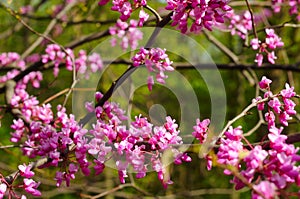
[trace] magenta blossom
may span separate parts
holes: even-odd
[[[4,198],[7,188],[7,185],[5,183],[1,183],[0,186],[0,199]]]
[[[164,50],[159,48],[152,48],[148,50],[144,48],[141,48],[139,52],[132,58],[133,64],[133,66],[139,66],[144,64],[147,68],[150,73],[156,73],[156,80],[160,83],[165,84],[165,79],[169,76],[165,75],[165,71],[172,71],[175,69],[171,66],[172,64],[172,60],[171,62],[164,48]],[[148,79],[148,86],[149,90],[151,90],[154,83],[153,79],[154,78],[150,76]]]
[[[32,194],[34,196],[41,196],[41,193],[38,189],[37,191],[37,187],[38,187],[40,183],[36,183],[34,180],[25,178],[23,181],[24,181],[24,188],[26,192]]]
[[[196,126],[192,127],[194,128],[194,132],[192,132],[192,134],[195,138],[199,140],[201,144],[204,143],[207,137],[208,126],[210,122],[210,120],[208,119],[203,120],[202,123],[198,118],[196,121]]]
[[[268,181],[262,181],[258,184],[253,186],[254,191],[252,195],[252,199],[272,199],[276,197],[276,195],[278,195],[276,191],[277,189],[274,183],[272,183]]]
[[[253,50],[258,50],[258,52],[256,55],[255,63],[256,61],[259,67],[260,65],[261,67],[263,60],[263,54],[266,54],[267,56],[268,61],[272,64],[275,64],[275,61],[277,58],[274,51],[276,49],[283,46],[284,44],[281,40],[281,38],[277,35],[273,29],[267,29],[265,30],[266,36],[264,43],[257,38],[253,38],[250,42],[250,46],[251,45]]]
[[[260,88],[263,89],[268,89],[270,85],[272,82],[273,81],[269,79],[264,76],[263,76],[260,82],[259,83]]]
[[[167,0],[168,5],[166,7],[167,10],[172,10],[173,12],[172,19],[173,21],[171,25],[174,26],[178,26],[178,28],[182,33],[186,33],[188,30],[188,18],[192,18],[193,22],[190,28],[191,32],[197,33],[201,31],[203,27],[211,31],[213,26],[219,23],[224,23],[224,18],[225,14],[231,10],[231,8],[228,4],[229,0],[220,0],[200,1],[194,0],[190,1],[172,0]]]
[[[32,169],[31,168],[30,164],[29,166],[26,166],[26,164],[22,164],[24,165],[20,165],[18,166],[20,173],[20,175],[27,178],[32,178],[30,177],[34,176],[34,172],[30,170]]]

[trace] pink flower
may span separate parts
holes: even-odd
[[[250,152],[244,159],[244,162],[245,160],[247,166],[247,170],[250,169],[261,169],[263,166],[263,161],[267,158],[268,154],[268,152],[264,150],[263,150],[261,146],[255,146]]]
[[[254,61],[259,65],[257,66],[261,66],[263,62],[263,55],[259,53],[257,53],[256,56],[255,60]]]
[[[13,120],[13,125],[12,123],[11,127],[14,131],[15,132],[11,133],[12,137],[11,137],[10,141],[15,143],[20,141],[23,136],[23,135],[26,131],[25,125],[22,119],[19,118],[18,120]]]
[[[275,61],[277,58],[275,55],[274,51],[271,52],[267,54],[268,60],[271,64],[275,64]]]
[[[241,139],[242,133],[243,135],[242,127],[240,126],[236,128],[233,128],[231,125],[229,128],[224,134],[228,139],[237,141]]]
[[[281,104],[278,98],[276,97],[273,98],[273,99],[268,102],[269,107],[273,108],[274,112],[278,114],[282,111],[281,110],[280,107],[281,109]]]
[[[24,165],[20,165],[18,166],[20,173],[20,175],[27,178],[32,178],[30,177],[34,176],[35,173],[32,171],[31,170],[31,166],[26,166],[26,164],[22,164]]]
[[[289,12],[292,15],[297,15],[296,18],[299,22],[300,21],[299,8],[299,1],[295,0],[289,0],[288,3],[290,7]],[[280,12],[281,8],[281,7],[284,3],[283,4],[283,0],[272,0],[272,7],[275,13],[276,11],[276,13]]]
[[[254,193],[253,191],[252,195],[252,199],[272,199],[276,197],[278,195],[276,191],[277,189],[277,188],[274,183],[267,181],[262,181],[258,184],[253,186]],[[265,197],[262,197],[260,194],[261,194]],[[261,193],[259,194],[257,192]]]
[[[25,5],[27,6],[22,6],[19,10],[21,11],[18,11],[22,14],[27,14],[33,11],[33,7],[30,5]]]
[[[156,80],[160,83],[164,83],[167,76],[165,75],[165,71],[173,71],[174,69],[171,65],[173,62],[169,59],[165,49],[164,50],[159,48],[151,48],[150,50],[144,49],[146,48],[141,48],[139,52],[133,57],[132,56],[133,66],[139,66],[143,64],[145,64],[149,72],[153,72],[156,73]],[[152,81],[151,77],[149,78],[148,79],[148,88],[152,89]]]
[[[248,10],[246,11],[242,14],[241,15],[235,14],[233,10],[230,11],[224,16],[230,20],[230,24],[228,28],[231,29],[231,34],[233,35],[237,34],[238,35],[243,39],[245,40],[248,34],[248,32],[252,30],[252,24],[250,12]]]
[[[225,133],[226,138],[221,138],[221,142],[218,153],[217,154],[218,159],[217,162],[221,164],[233,166],[238,167],[239,165],[239,154],[244,150],[243,148],[243,144],[241,141],[243,131],[242,133],[241,127],[234,128],[230,126],[230,128]],[[230,175],[231,173],[229,170],[225,169],[224,172],[225,175]]]
[[[261,111],[264,110],[264,105],[265,103],[264,102],[258,103],[257,102],[261,100],[262,100],[261,96],[258,96],[258,97],[252,100],[252,103],[257,103],[257,109]]]
[[[148,76],[147,83],[149,91],[152,91],[152,86],[154,85],[154,81],[153,76]]]
[[[94,166],[95,171],[95,175],[98,175],[102,173],[105,167],[105,164],[104,164],[97,160],[95,160],[93,161],[97,164]]]
[[[193,133],[192,131],[192,134],[195,138],[199,140],[201,144],[205,142],[207,136],[208,126],[210,122],[210,120],[208,119],[203,120],[202,123],[198,118],[196,121],[196,126],[193,127],[194,131]]]
[[[34,196],[41,196],[41,192],[37,190],[37,186],[38,187],[40,183],[36,183],[34,180],[25,178],[23,181],[24,183],[24,188],[26,192],[32,194]]]
[[[187,21],[189,17],[193,19],[193,22],[190,31],[193,32],[198,33],[203,27],[209,30],[212,30],[212,26],[219,23],[224,23],[224,16],[227,12],[231,10],[231,8],[228,4],[228,0],[224,0],[218,1],[219,0],[201,1],[191,1],[171,0],[167,0],[168,5],[166,7],[167,10],[172,10],[173,14],[172,19],[173,21],[171,25],[176,27],[178,24],[178,29],[180,29],[182,33],[186,33],[188,29],[188,25]]]
[[[265,119],[268,123],[268,127],[270,128],[271,126],[275,126],[275,116],[273,112],[271,111],[267,112],[265,115]]]
[[[128,163],[127,162],[123,162],[118,160],[117,162],[116,160],[116,165],[118,169],[119,179],[122,184],[126,183],[125,182],[125,178],[128,177],[127,174],[126,168],[128,167]]]
[[[251,40],[250,44],[254,50],[255,50],[259,49],[260,45],[261,42],[257,39],[259,38],[255,38]]]
[[[281,41],[281,38],[277,35],[273,29],[267,29],[265,30],[266,34],[266,38],[264,42],[262,42],[257,38],[252,39],[250,43],[254,51],[255,50],[259,50],[259,51],[256,55],[255,63],[256,61],[259,67],[260,65],[261,67],[263,60],[263,54],[267,54],[267,58],[268,60],[271,64],[275,64],[275,61],[277,58],[274,51],[276,49],[279,47],[281,47],[285,44]]]
[[[287,114],[291,115],[295,115],[297,113],[294,108],[295,108],[296,104],[291,100],[286,98],[283,99],[284,105],[284,110],[285,110]]]
[[[285,98],[291,98],[295,96],[296,94],[294,91],[294,87],[290,87],[290,86],[287,82],[285,85],[285,89],[280,92],[281,95]]]
[[[147,14],[142,8],[139,13],[139,24],[138,22],[139,26],[143,26],[144,22],[147,21],[148,17],[149,19],[149,14]]]
[[[280,113],[279,118],[281,124],[285,126],[288,126],[288,120],[291,120],[293,118],[289,116],[290,115],[286,113],[288,112],[282,111],[284,112]]]
[[[64,174],[62,172],[58,171],[56,173],[55,180],[57,181],[56,186],[59,187],[60,187],[61,184],[64,178]]]
[[[118,19],[115,25],[109,28],[109,32],[111,35],[115,35],[116,36],[112,38],[111,42],[112,46],[115,46],[118,42],[118,38],[117,40],[118,37],[120,41],[119,43],[123,50],[125,50],[130,47],[131,49],[135,49],[138,45],[138,41],[142,39],[143,37],[143,33],[138,29],[137,28],[138,22],[134,20],[130,20],[129,24]]]
[[[272,82],[273,81],[269,79],[264,76],[263,76],[260,82],[259,81],[259,85],[261,89],[265,89],[269,88],[269,87]]]
[[[7,185],[5,183],[1,183],[0,186],[0,199],[2,199],[5,195],[7,189]]]
[[[279,47],[281,47],[285,44],[281,41],[281,38],[276,35],[274,30],[272,29],[267,29],[265,30],[267,35],[267,36],[265,40],[265,42],[271,50],[273,50]]]
[[[103,6],[109,2],[109,0],[100,0],[98,4],[101,6]]]

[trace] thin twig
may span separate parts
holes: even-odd
[[[63,90],[48,98],[44,101],[40,104],[46,104],[60,96],[66,93],[71,89],[69,88],[67,88]],[[78,90],[91,91],[95,91],[96,88],[73,88],[73,90]]]
[[[134,186],[130,183],[125,183],[127,184],[121,184],[112,189],[109,190],[94,196],[87,195],[83,194],[81,194],[82,197],[92,199],[97,199],[103,197],[107,195],[112,194],[112,193],[125,188],[128,187],[132,187]]]
[[[252,1],[248,3],[252,6],[263,7],[268,7],[272,6],[272,3],[268,1]],[[233,7],[240,6],[245,6],[245,2],[243,1],[233,1],[229,2],[229,5]]]
[[[0,6],[6,9],[8,13],[9,13],[14,17],[21,23],[29,30],[35,34],[39,36],[39,37],[33,45],[24,52],[21,56],[21,60],[22,59],[27,56],[37,45],[39,45],[43,38],[51,42],[52,43],[59,45],[62,50],[68,55],[69,55],[68,51],[61,45],[51,38],[45,34],[40,33],[35,30],[30,26],[22,19],[20,18],[19,14],[12,9],[8,7],[2,3],[0,1]],[[68,3],[68,7],[71,5],[73,5],[73,3],[69,4]],[[72,60],[73,64],[74,66],[74,60]],[[71,59],[73,59],[72,56],[71,57],[70,55]],[[31,47],[33,46],[36,46],[34,47]]]
[[[55,41],[51,38],[47,36],[57,22],[57,19],[55,18],[52,20],[44,32],[45,33],[40,33],[35,30],[30,26],[23,20],[20,17],[17,12],[16,12],[10,8],[1,3],[0,5],[8,10],[10,14],[16,18],[19,21],[28,29],[35,34],[39,36],[39,37],[25,52],[21,55],[21,59],[22,59],[28,55],[45,39],[60,46],[61,49],[71,58],[73,71],[73,81],[71,86],[67,94],[63,103],[63,107],[66,104],[69,97],[72,92],[72,87],[73,89],[76,85],[77,81],[76,76],[76,70],[74,58],[64,47]],[[67,4],[67,5],[57,16],[57,18],[61,18],[64,14],[76,4],[76,0],[71,3]]]
[[[255,38],[258,38],[257,31],[256,32],[256,27],[254,17],[253,11],[251,7],[251,5],[250,5],[248,0],[245,0],[247,5],[247,7],[250,13],[252,23],[252,27]]]
[[[205,30],[203,30],[203,32],[207,39],[214,44],[223,52],[236,64],[240,64],[240,61],[237,55],[234,53],[222,43],[212,35],[212,34]]]
[[[4,146],[0,146],[0,149],[4,149],[13,148],[20,148],[23,146],[21,145],[6,145]]]
[[[151,12],[153,15],[154,13],[154,15],[156,18],[158,24],[162,19],[158,12],[154,9],[148,5],[146,5],[145,8]]]
[[[40,45],[44,38],[52,42],[58,44],[52,40],[54,39],[49,38],[48,35],[53,28],[61,17],[76,4],[76,1],[72,1],[72,2],[67,4],[65,8],[57,14],[56,18],[53,18],[47,27],[45,31],[41,34],[42,33],[37,33],[37,31],[35,31],[20,18],[20,16],[18,17],[20,22],[30,30],[39,36],[39,37],[21,56],[22,60],[25,56],[26,58],[36,47]],[[68,54],[67,51],[66,54]]]
[[[71,89],[69,88],[67,88],[63,90],[48,98],[43,102],[40,104],[46,104],[53,100],[54,99],[55,99],[60,96],[66,93]]]
[[[257,124],[251,129],[246,133],[243,135],[246,137],[252,135],[265,121],[260,118]]]
[[[67,101],[70,96],[70,95],[75,87],[78,81],[75,79],[75,81],[74,79],[70,88],[69,88],[67,93],[65,97],[65,99],[62,106],[64,107],[66,105]]]
[[[116,19],[102,20],[97,20],[87,19],[67,21],[67,22],[63,20],[57,16],[54,17],[50,16],[37,16],[25,14],[21,14],[22,17],[39,21],[42,20],[51,20],[55,19],[59,22],[64,23],[67,25],[72,25],[89,24],[99,24],[104,25],[114,23],[116,22]]]

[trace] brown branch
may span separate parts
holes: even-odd
[[[246,69],[263,70],[280,70],[287,71],[300,72],[300,63],[290,64],[270,64],[266,63],[261,66],[259,66],[255,64],[233,64],[235,63],[222,64],[204,63],[192,64],[184,62],[174,62],[172,65],[175,69],[180,70],[199,69],[216,70],[214,69],[229,70],[242,70]],[[121,64],[130,65],[133,63],[129,60],[119,59],[115,60],[103,60],[104,64]]]
[[[192,65],[188,63],[175,63],[173,64],[174,68],[175,68],[179,70],[192,69],[196,68],[199,69],[210,69],[214,70],[217,66],[217,69],[232,70],[242,70],[246,69],[261,70],[282,70],[287,71],[300,72],[300,63],[292,64],[264,64],[261,66],[259,66],[255,64],[231,64],[233,63],[225,64],[205,64],[207,63]]]
[[[157,23],[159,23],[162,19],[158,12],[154,9],[148,5],[146,5],[145,8],[151,12],[156,18]]]
[[[103,37],[108,36],[110,35],[109,30],[105,30],[105,31],[94,33],[80,37],[79,39],[72,42],[66,45],[66,48],[70,48],[72,49],[81,45],[85,44],[85,43],[93,41],[99,39]]]

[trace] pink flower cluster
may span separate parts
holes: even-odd
[[[18,107],[25,106],[25,103],[33,99],[34,103],[27,104],[27,112],[31,112],[33,114],[27,116],[32,121],[26,125],[22,119],[14,120],[14,124],[10,127],[16,131],[12,133],[11,142],[19,142],[23,140],[24,144],[21,148],[24,154],[30,158],[41,157],[46,157],[50,159],[43,167],[53,166],[58,167],[59,163],[63,162],[61,169],[63,172],[58,171],[56,175],[57,185],[60,185],[63,179],[69,186],[70,180],[75,178],[74,173],[78,171],[77,165],[68,165],[74,153],[75,153],[76,160],[81,170],[85,175],[89,175],[89,170],[88,168],[89,164],[86,155],[87,150],[85,147],[87,141],[84,136],[87,132],[87,130],[81,128],[75,120],[73,115],[68,116],[66,113],[66,109],[60,106],[57,107],[57,112],[55,118],[50,105],[39,106],[37,100],[29,97],[22,103],[20,102]],[[23,177],[30,177],[28,170],[22,166],[18,169],[23,173],[27,175]],[[71,150],[75,146],[75,152]],[[23,108],[21,113],[24,113]],[[65,167],[68,167],[68,171]]]
[[[260,88],[265,90],[264,98],[271,98],[267,104],[268,106],[268,111],[265,115],[265,118],[268,123],[269,128],[270,128],[276,125],[275,124],[276,115],[278,115],[280,123],[284,126],[288,126],[288,120],[292,120],[292,116],[296,114],[295,107],[296,106],[295,102],[290,99],[296,95],[294,91],[294,87],[290,87],[287,83],[285,87],[279,94],[275,95],[271,92],[269,85],[273,82],[264,76],[259,84]],[[258,105],[258,109],[260,110],[264,110],[264,103],[259,103]],[[262,98],[260,97],[259,97],[255,100],[259,100]]]
[[[144,11],[143,7],[147,5],[147,0],[134,0],[133,3],[133,4],[127,0],[114,0],[112,1],[113,5],[111,9],[111,10],[119,12],[121,14],[120,19],[123,21],[127,21],[130,17],[134,9],[141,7],[141,9],[139,13],[139,26],[143,26],[143,24],[149,17],[149,15]],[[101,0],[100,2],[99,0],[99,5],[103,6],[109,2],[109,0]]]
[[[116,46],[116,45],[118,42],[118,37],[121,41],[120,42],[121,49],[125,50],[129,48],[133,49],[133,50],[137,48],[138,44],[138,41],[142,39],[143,37],[143,33],[138,29],[137,28],[138,22],[135,20],[130,20],[129,24],[118,19],[115,26],[110,27],[109,29],[109,33],[112,35],[116,35],[116,37],[112,38],[111,41],[112,46]]]
[[[281,9],[282,5],[287,4],[291,7],[290,8],[289,11],[290,15],[297,15],[297,20],[300,21],[300,14],[299,9],[300,1],[298,0],[272,0],[272,7],[274,11],[275,12],[277,13],[281,11]]]
[[[55,44],[49,44],[45,50],[46,54],[42,55],[42,62],[44,63],[53,62],[54,64],[54,76],[57,77],[59,72],[59,68],[60,64],[64,64],[65,65],[67,70],[72,71],[73,69],[73,63],[75,67],[77,72],[81,74],[85,74],[85,77],[88,78],[89,76],[88,72],[95,72],[102,69],[103,65],[100,55],[94,53],[91,55],[87,56],[85,51],[81,50],[78,55],[78,58],[75,58],[73,51],[70,49],[66,49],[66,52],[63,51],[59,45]],[[90,70],[89,71],[88,66],[90,66]]]
[[[139,52],[132,58],[133,63],[134,64],[132,65],[137,67],[144,64],[147,68],[150,73],[156,73],[156,79],[159,83],[164,84],[165,80],[165,79],[169,76],[165,75],[165,71],[172,71],[175,69],[171,66],[173,62],[169,60],[169,58],[165,51],[167,50],[163,50],[159,48],[153,48],[149,49],[141,48]],[[154,80],[152,75],[150,75],[147,81],[149,90],[151,91],[154,84]]]
[[[23,142],[21,149],[24,155],[30,158],[41,157],[47,158],[48,162],[42,166],[43,168],[52,166],[60,168],[56,173],[57,186],[61,185],[64,180],[69,187],[71,179],[75,179],[75,174],[79,171],[86,175],[90,174],[90,165],[93,164],[94,168],[96,174],[101,174],[105,166],[105,162],[112,158],[116,162],[116,166],[119,172],[120,181],[124,184],[130,165],[135,170],[137,178],[143,178],[149,169],[150,163],[152,164],[152,169],[158,173],[158,177],[165,187],[172,182],[170,179],[165,177],[165,169],[161,159],[164,152],[170,149],[173,153],[175,164],[181,164],[183,161],[188,162],[192,159],[185,153],[181,152],[174,146],[182,144],[182,139],[179,135],[178,126],[170,117],[166,117],[166,123],[162,126],[154,126],[141,116],[137,117],[128,128],[121,122],[127,119],[125,112],[115,103],[111,102],[107,102],[101,107],[92,108],[91,103],[87,104],[88,111],[94,111],[98,120],[89,131],[81,127],[75,120],[74,115],[66,115],[66,109],[60,106],[57,107],[57,114],[53,113],[49,104],[40,106],[38,100],[34,97],[28,95],[25,90],[20,89],[16,89],[16,93],[12,100],[11,104],[14,108],[19,109],[28,121],[23,121],[22,119],[14,120],[11,128],[13,129],[11,141],[16,143]],[[29,166],[23,165],[19,166],[20,174],[25,178],[23,187],[27,192],[37,196],[41,194],[37,191],[38,183],[35,183],[31,178],[34,174]],[[100,93],[96,93],[96,100],[98,101],[104,96]],[[88,160],[88,155],[92,155],[95,158],[92,164]],[[92,138],[86,138],[87,133],[93,136]]]
[[[167,10],[172,10],[173,14],[172,19],[173,21],[171,25],[174,26],[178,26],[178,28],[182,33],[186,33],[188,30],[188,18],[191,18],[193,22],[190,28],[191,32],[197,33],[201,31],[203,27],[209,30],[212,30],[212,26],[219,23],[224,23],[224,17],[227,12],[231,10],[231,8],[228,4],[229,0],[193,0],[189,1],[185,0],[167,0],[168,5],[166,7]]]
[[[33,7],[30,5],[25,5],[27,6],[23,6],[19,8],[20,15],[21,14],[27,14],[33,11]]]
[[[162,126],[153,126],[147,119],[140,116],[135,118],[135,121],[132,122],[129,127],[122,125],[122,121],[127,119],[124,115],[124,111],[119,108],[117,104],[111,102],[107,102],[101,107],[97,107],[95,111],[97,118],[97,122],[90,131],[93,136],[88,145],[88,153],[96,157],[95,163],[96,163],[95,169],[97,174],[101,173],[105,167],[104,164],[107,159],[111,156],[115,161],[121,183],[125,183],[125,179],[127,176],[127,172],[131,166],[136,174],[136,178],[141,178],[145,177],[150,165],[152,164],[152,169],[158,173],[158,177],[164,186],[171,183],[170,178],[166,179],[164,175],[165,169],[161,161],[161,157],[165,151],[169,150],[173,151],[174,161],[177,164],[181,164],[183,161],[188,162],[192,159],[185,153],[180,152],[176,147],[172,147],[183,143],[182,139],[179,135],[178,126],[171,117],[166,117],[166,123]],[[102,95],[98,92],[96,98],[101,100]]]
[[[271,81],[264,76],[259,84],[260,88],[264,91],[264,100],[260,97],[252,101],[257,105],[259,111],[265,110],[264,105],[268,106],[267,112],[264,117],[268,124],[268,134],[264,138],[268,138],[269,144],[262,146],[258,145],[254,146],[250,145],[248,141],[246,146],[242,141],[247,139],[243,135],[242,127],[235,128],[231,127],[224,133],[224,137],[220,138],[220,143],[216,156],[218,164],[226,165],[228,169],[223,170],[225,175],[234,175],[232,182],[237,190],[246,186],[245,181],[253,185],[252,197],[257,199],[266,198],[272,199],[279,195],[279,192],[283,192],[293,183],[300,187],[300,155],[297,154],[299,150],[293,144],[286,144],[287,136],[282,134],[283,127],[288,125],[288,120],[290,120],[292,115],[296,115],[295,104],[291,99],[296,95],[293,88],[287,84],[285,89],[276,95],[272,94],[270,87]],[[207,129],[207,119],[202,122],[197,121],[197,126],[194,127],[195,131],[193,134],[196,138],[203,142]],[[211,168],[212,161],[212,157],[208,156],[208,168]],[[283,126],[282,126],[278,128],[275,122],[277,118]],[[235,175],[231,168],[240,172],[241,176]]]
[[[25,70],[26,63],[25,61],[21,59],[20,55],[14,52],[10,52],[8,53],[4,53],[0,54],[0,67],[4,67],[3,68],[11,66],[16,68],[9,71],[8,71],[6,75],[0,77],[0,83],[4,83],[20,74],[21,71]],[[39,88],[40,86],[40,81],[42,81],[43,77],[41,72],[39,71],[33,71],[23,77],[18,83],[17,88],[21,88],[25,89],[29,82],[35,88]],[[29,60],[30,63],[33,60]]]
[[[250,43],[253,49],[254,50],[258,50],[255,61],[258,65],[259,66],[261,66],[263,62],[263,53],[267,54],[267,58],[268,60],[271,64],[275,64],[275,61],[277,58],[275,54],[274,50],[279,47],[281,47],[285,44],[281,41],[281,38],[277,35],[273,29],[267,29],[265,30],[266,34],[266,37],[264,42],[261,41],[257,38],[252,39]]]
[[[248,10],[246,11],[242,14],[241,15],[235,14],[233,10],[231,10],[225,15],[230,21],[230,25],[227,27],[231,30],[231,34],[233,35],[237,34],[239,36],[244,40],[245,40],[250,30],[251,31],[252,29],[252,24],[251,15],[249,11]]]
[[[91,73],[94,73],[98,71],[102,70],[103,66],[103,62],[101,56],[97,53],[93,52],[91,55],[87,55],[85,50],[80,50],[78,54],[78,58],[75,59],[75,66],[76,70],[78,73],[78,75],[82,75],[84,77],[82,78],[88,79]],[[71,69],[70,67],[69,70]]]
[[[35,98],[37,97],[30,96],[24,89],[20,88],[15,88],[15,93],[10,102],[11,108],[15,109],[19,109],[25,118],[27,123],[28,122],[29,122],[33,119],[38,119],[42,121],[47,124],[50,123],[53,118],[53,117],[50,104],[45,104],[41,106],[39,106],[39,101]],[[16,124],[16,126],[20,126],[21,121],[19,122],[15,120],[14,119],[14,124]],[[19,135],[16,135],[16,138],[14,135],[12,139],[18,139],[15,141],[19,141]]]
[[[21,58],[19,54],[15,52],[9,52],[7,53],[1,53],[0,56],[0,67],[10,66],[14,66],[18,68],[20,68],[20,70],[24,70],[25,68],[25,63]]]
[[[25,61],[21,59],[20,55],[18,53],[14,52],[10,52],[6,53],[1,53],[0,56],[0,67],[3,68],[11,66],[16,68],[9,71],[4,75],[0,77],[0,83],[3,83],[7,81],[8,80],[12,79],[20,73],[20,71],[24,70],[26,65]]]
[[[23,188],[26,192],[34,196],[41,196],[41,192],[37,189],[40,183],[35,182],[33,179],[31,179],[34,175],[35,173],[32,171],[30,170],[32,169],[31,165],[22,164],[24,165],[18,165],[18,173],[15,175],[19,175],[18,174],[23,177],[23,182],[20,184],[13,186],[12,187],[12,183],[14,183],[14,178],[13,181],[8,183],[5,178],[1,175],[0,194],[0,199],[4,198],[5,195],[8,195],[9,199],[10,198],[14,197],[24,199],[28,198],[24,195],[23,195],[20,197],[15,193],[13,189],[17,187],[19,188]]]
[[[199,143],[202,144],[205,142],[205,141],[207,137],[208,126],[210,122],[210,120],[208,119],[203,120],[202,123],[198,118],[196,121],[196,126],[192,127],[194,128],[194,132],[192,132],[192,135],[201,142]]]

